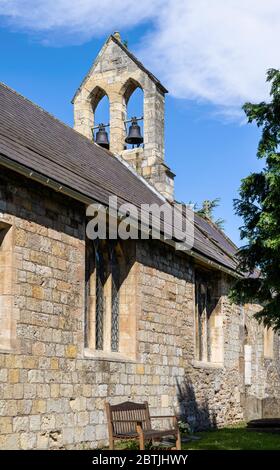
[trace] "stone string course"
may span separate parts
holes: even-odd
[[[93,448],[107,444],[107,429],[104,412],[104,402],[109,398],[113,404],[124,400],[148,401],[153,414],[183,413],[195,425],[201,427],[215,423],[219,426],[244,420],[244,393],[258,397],[279,396],[279,361],[263,359],[263,329],[251,318],[253,306],[244,309],[231,305],[226,297],[229,279],[222,277],[222,303],[224,334],[224,365],[219,369],[195,363],[194,352],[194,261],[156,242],[143,241],[135,244],[135,261],[137,265],[136,288],[140,305],[137,321],[137,354],[135,360],[104,360],[85,357],[83,340],[84,310],[85,207],[8,171],[4,170],[0,176],[0,219],[14,226],[14,263],[15,275],[13,315],[16,319],[15,347],[11,352],[0,352],[0,449],[52,449]],[[252,345],[252,386],[244,387],[244,324],[245,320]],[[275,358],[279,358],[279,338],[275,337]]]

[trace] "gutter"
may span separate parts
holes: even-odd
[[[97,201],[72,189],[65,185],[59,183],[51,178],[49,178],[38,172],[30,169],[26,166],[12,160],[0,153],[0,164],[5,167],[31,179],[52,189],[57,192],[61,193],[69,197],[77,200],[83,203],[88,204],[96,203]]]
[[[86,205],[95,204],[100,202],[79,192],[57,182],[57,181],[27,167],[26,166],[14,161],[0,153],[0,165],[5,167],[54,190],[55,191],[78,201]],[[189,249],[185,251],[180,249],[180,253],[184,253],[196,259],[233,277],[239,278],[241,275],[234,271],[219,264],[200,254],[195,251]],[[170,246],[176,251],[177,242],[174,240],[166,239],[160,236],[160,240]],[[138,225],[138,219],[137,222],[137,227]]]

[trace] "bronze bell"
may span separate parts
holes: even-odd
[[[97,144],[104,148],[109,149],[109,143],[108,134],[105,130],[105,128],[104,124],[100,124],[99,127],[98,131],[97,131],[95,140]]]
[[[139,145],[143,143],[143,138],[141,135],[141,131],[140,127],[137,123],[137,119],[136,118],[132,118],[131,122],[131,126],[129,128],[128,134],[125,140],[126,143],[134,145]]]

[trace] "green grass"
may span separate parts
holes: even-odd
[[[182,443],[182,450],[280,450],[280,434],[266,433],[247,431],[244,425],[238,425],[221,429],[195,433],[195,436],[198,436],[202,439],[195,441],[191,441],[186,443]],[[118,443],[116,447],[119,449],[138,449],[138,443],[135,441],[127,442],[129,441],[123,441]],[[147,444],[147,450],[150,448]]]
[[[195,435],[201,437],[201,439],[197,441],[193,441],[182,444],[182,449],[187,450],[280,450],[280,434],[266,433],[247,431],[244,426],[236,426],[234,427],[230,427],[217,430],[196,433]]]

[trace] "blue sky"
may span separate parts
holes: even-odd
[[[107,24],[97,33],[85,34],[86,28],[83,23],[78,30],[65,23],[53,26],[39,25],[35,16],[33,24],[26,24],[20,15],[21,11],[12,17],[2,16],[1,3],[10,3],[5,0],[0,0],[0,41],[1,47],[0,80],[41,106],[63,121],[72,126],[73,122],[73,113],[71,98],[110,32],[121,29],[123,39],[128,40],[129,48],[138,55],[168,88],[170,92],[166,99],[166,162],[177,175],[175,181],[176,199],[180,201],[201,203],[203,199],[221,198],[220,206],[216,211],[215,216],[226,220],[225,231],[236,243],[240,245],[238,228],[243,222],[234,215],[233,206],[233,199],[237,197],[241,178],[261,168],[261,163],[256,158],[256,149],[259,137],[259,131],[254,125],[246,125],[240,111],[241,104],[247,99],[265,99],[265,92],[262,88],[268,63],[264,61],[258,64],[255,75],[245,68],[236,71],[237,80],[233,79],[229,82],[228,76],[218,76],[219,66],[213,75],[213,53],[215,42],[211,50],[211,63],[203,48],[204,60],[204,68],[201,72],[201,62],[196,63],[196,58],[186,63],[183,68],[183,58],[189,52],[183,47],[176,59],[171,52],[178,42],[177,34],[172,44],[172,34],[169,38],[170,54],[167,50],[164,33],[160,35],[162,18],[155,23],[154,18],[144,18],[142,22],[129,27],[125,24],[120,28],[113,21],[111,30]],[[99,115],[106,121],[106,111],[104,106]],[[166,57],[166,71],[162,65],[163,50]],[[277,66],[273,58],[269,58],[269,66]],[[140,101],[136,98],[133,102],[137,110]],[[222,34],[217,40],[217,51],[222,38]],[[199,82],[199,73],[204,75],[203,81]],[[175,0],[175,3],[182,7],[182,2]],[[186,38],[182,36],[182,45],[186,42]],[[252,88],[251,94],[245,91]],[[198,55],[201,50],[197,47]]]

